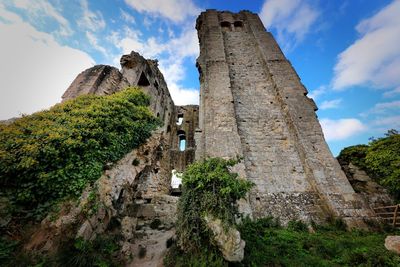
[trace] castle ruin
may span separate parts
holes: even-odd
[[[313,100],[307,97],[307,91],[291,64],[285,57],[272,35],[266,31],[258,16],[248,11],[236,13],[207,10],[198,17],[196,25],[200,46],[200,54],[197,60],[200,80],[200,105],[175,106],[156,60],[147,60],[135,52],[121,57],[121,71],[113,67],[101,65],[95,66],[79,74],[63,96],[63,101],[84,94],[111,94],[128,86],[138,86],[151,96],[151,110],[163,123],[146,144],[129,154],[111,169],[106,171],[104,179],[99,182],[100,200],[107,204],[102,216],[101,211],[94,217],[106,225],[114,216],[138,233],[143,230],[148,223],[156,217],[173,226],[177,197],[171,196],[170,185],[173,171],[182,172],[192,161],[210,157],[243,158],[234,169],[243,178],[252,181],[255,185],[245,202],[241,204],[242,210],[254,218],[273,216],[285,223],[292,219],[321,222],[331,217],[341,217],[351,227],[363,226],[363,220],[375,216],[365,200],[354,191],[337,161],[332,155],[326,143],[315,113],[317,108]],[[84,223],[77,232],[86,238],[97,232],[105,231],[89,222],[86,228]],[[134,159],[140,159],[139,166],[131,166]],[[132,234],[128,230],[126,239],[128,244]]]

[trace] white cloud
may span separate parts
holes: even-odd
[[[136,20],[135,19],[132,15],[125,11],[121,9],[120,10],[122,19],[126,22],[129,23],[136,24]]]
[[[327,89],[326,86],[323,85],[321,86],[307,94],[308,97],[313,99],[316,100],[322,95],[326,93]]]
[[[182,61],[177,61],[174,63],[170,61],[166,60],[162,60],[158,63],[160,63],[160,70],[163,74],[166,80],[172,98],[177,106],[178,105],[199,104],[199,91],[195,89],[183,88],[180,84],[185,74],[185,70]]]
[[[286,50],[302,41],[306,35],[310,32],[312,26],[316,21],[320,13],[315,7],[313,7],[307,2],[303,0],[266,0],[263,5],[259,15],[265,26],[268,30],[275,28],[278,34],[277,38],[284,48]],[[289,41],[294,39],[294,45]]]
[[[361,37],[345,50],[338,56],[338,61],[334,69],[335,73],[333,81],[333,88],[339,90],[347,87],[366,84],[379,88],[391,88],[400,86],[400,14],[400,1],[395,0],[372,17],[364,20],[359,23],[356,28]]]
[[[82,0],[81,3],[82,11],[83,13],[81,18],[78,22],[78,25],[83,28],[89,30],[93,32],[104,29],[106,26],[106,24],[100,11],[94,12],[89,9],[89,6],[87,0]]]
[[[108,54],[106,49],[100,45],[98,44],[98,40],[95,35],[91,32],[87,31],[86,34],[86,36],[89,42],[93,48],[99,51],[104,55],[106,55]]]
[[[198,105],[199,103],[199,91],[195,89],[192,89],[182,88],[176,84],[172,84],[168,87],[170,92],[170,93],[175,105],[185,105],[194,104]]]
[[[331,100],[323,101],[319,107],[322,110],[337,108],[338,108],[342,101],[342,99],[333,99],[335,100]]]
[[[383,94],[384,97],[389,98],[400,94],[400,86],[392,90],[388,91]]]
[[[377,103],[369,110],[368,111],[361,114],[363,116],[365,116],[377,114],[387,114],[388,112],[399,111],[400,109],[400,101],[393,101],[389,102],[383,102]]]
[[[0,71],[1,75],[0,84],[0,119],[7,119],[11,117],[18,116],[22,113],[30,113],[50,107],[61,100],[61,96],[79,72],[93,65],[94,61],[89,55],[79,50],[60,45],[51,35],[37,30],[29,24],[25,22],[16,14],[8,11],[0,3],[0,16],[8,22],[4,24],[0,19],[0,36],[1,40],[0,59]]]
[[[37,0],[33,1],[29,0],[13,0],[12,2],[13,6],[17,8],[22,9],[27,12],[28,12],[30,19],[35,20],[41,20],[45,16],[49,17],[57,21],[60,25],[60,29],[57,33],[62,36],[67,36],[72,35],[73,32],[70,27],[69,23],[57,10],[53,5],[47,1],[43,0]]]
[[[400,129],[400,115],[395,115],[397,116],[393,116],[378,118],[374,120],[373,120],[371,124],[376,127],[378,127],[377,131],[382,132],[384,132],[388,130],[389,129]]]
[[[332,141],[343,140],[360,133],[366,130],[367,128],[360,120],[352,118],[347,118],[345,119],[334,120],[328,119],[321,119],[320,121],[323,131],[325,137],[327,141]]]
[[[147,13],[152,15],[164,17],[176,23],[183,22],[187,17],[199,15],[201,10],[196,6],[192,0],[138,0],[125,0],[126,4],[130,6],[139,12],[143,13]]]

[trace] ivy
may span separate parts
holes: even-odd
[[[220,219],[227,226],[235,227],[235,219],[239,214],[236,202],[240,199],[245,197],[252,186],[252,183],[238,177],[238,174],[230,172],[230,167],[234,166],[237,162],[236,160],[226,160],[219,158],[210,158],[190,165],[184,173],[182,178],[183,190],[178,205],[178,216],[176,228],[177,234],[177,242],[180,248],[185,252],[198,253],[213,244],[213,240],[204,220],[204,216],[208,214]]]
[[[29,214],[38,208],[47,211],[53,203],[66,197],[74,197],[79,196],[85,187],[99,178],[107,164],[117,161],[125,154],[145,141],[160,123],[149,110],[150,98],[136,88],[129,88],[109,96],[84,95],[56,105],[48,110],[35,113],[21,118],[9,125],[0,125],[0,185],[2,189],[1,193],[6,195],[19,207],[18,211],[24,210]]]

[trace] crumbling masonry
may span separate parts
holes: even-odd
[[[172,235],[171,231],[177,198],[170,195],[171,172],[175,170],[181,172],[193,161],[209,157],[238,158],[244,159],[233,168],[242,178],[252,181],[255,185],[248,197],[247,202],[241,203],[242,210],[254,218],[269,216],[280,218],[284,223],[292,219],[321,222],[330,217],[341,217],[352,227],[363,226],[363,220],[375,216],[363,197],[355,193],[340,166],[329,150],[315,113],[317,108],[313,100],[307,97],[307,91],[290,63],[285,57],[271,34],[267,32],[257,15],[247,11],[236,13],[207,10],[198,17],[196,25],[200,44],[200,55],[196,61],[200,76],[200,106],[175,106],[163,77],[157,66],[157,61],[145,59],[136,52],[121,57],[121,71],[113,67],[101,65],[90,68],[79,75],[64,94],[64,100],[83,94],[110,94],[129,86],[140,86],[151,98],[151,110],[164,124],[145,145],[129,154],[113,167],[105,172],[105,177],[98,182],[99,197],[106,207],[78,229],[78,235],[89,238],[102,231],[113,218],[121,222],[126,243],[125,251],[138,251],[137,247],[141,245],[150,246],[144,237],[155,229],[149,228],[149,224],[156,219],[160,220],[159,228],[168,231],[156,233],[157,238],[164,239]],[[101,222],[102,226],[98,227],[95,222]],[[136,241],[132,243],[133,235]]]

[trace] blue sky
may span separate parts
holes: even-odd
[[[287,57],[291,61],[302,80],[319,107],[318,115],[330,148],[335,155],[345,146],[368,142],[368,138],[381,136],[390,128],[400,129],[400,0],[237,0],[233,1],[213,0],[92,0],[34,0],[0,0],[0,120],[44,109],[60,101],[60,97],[72,81],[81,71],[96,64],[107,64],[119,67],[120,56],[134,50],[149,58],[157,58],[176,104],[198,103],[198,74],[194,64],[198,53],[198,41],[194,26],[197,15],[203,10],[210,8],[221,10],[239,11],[245,9],[259,14],[267,29],[272,32]]]

